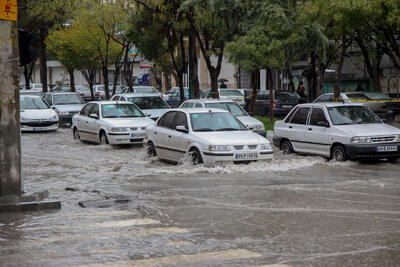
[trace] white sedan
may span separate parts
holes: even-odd
[[[56,131],[59,126],[59,118],[57,114],[40,96],[28,95],[20,96],[20,113],[21,127],[21,131]]]
[[[155,122],[146,116],[137,106],[129,102],[109,101],[100,102],[96,101],[94,102],[90,102],[83,107],[79,114],[74,116],[72,125],[73,135],[75,140],[80,139],[87,141],[95,142],[101,144],[110,144],[114,145],[121,144],[142,144],[145,134],[145,128]]]
[[[344,161],[348,159],[383,158],[395,161],[400,157],[400,129],[391,126],[384,123],[368,108],[360,104],[356,104],[332,102],[333,103],[318,103],[302,104],[295,107],[286,117],[283,121],[276,121],[274,128],[274,135],[273,139],[275,146],[279,147],[285,154],[294,152],[308,154],[313,154],[335,159],[338,161]]]
[[[225,110],[217,109],[173,109],[165,114],[157,120],[157,123],[146,128],[146,137],[144,142],[148,156],[158,156],[158,158],[169,161],[179,162],[187,156],[190,155],[193,164],[205,163],[206,164],[212,164],[226,162],[247,162],[261,160],[270,160],[273,156],[273,149],[267,139],[251,131],[234,116]]]

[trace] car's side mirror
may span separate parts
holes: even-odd
[[[179,126],[176,126],[176,131],[181,132],[188,133],[188,131],[185,126],[181,125],[177,125]]]
[[[146,114],[145,112],[146,117],[150,117],[151,115],[151,114],[146,112]]]
[[[52,109],[56,109],[56,107],[55,106],[51,106]]]
[[[324,121],[318,121],[316,124],[317,126],[329,128],[330,126],[328,122]]]
[[[99,119],[98,115],[95,113],[93,113],[89,115],[89,117],[95,119]]]

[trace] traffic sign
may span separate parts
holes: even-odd
[[[8,20],[17,21],[17,0],[0,0],[0,19],[3,20]]]

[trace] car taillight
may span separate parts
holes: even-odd
[[[84,96],[84,94],[82,93],[80,93],[80,96]]]
[[[274,101],[273,106],[273,108],[276,108],[276,103]]]
[[[96,92],[95,95],[98,96],[101,94],[98,92]]]

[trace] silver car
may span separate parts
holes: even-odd
[[[344,161],[348,159],[381,158],[392,160],[397,160],[400,156],[400,129],[391,126],[384,123],[368,108],[361,104],[343,103],[313,103],[298,105],[289,113],[283,121],[277,121],[274,126],[274,134],[273,139],[274,145],[281,149],[285,153],[291,153],[293,152],[318,155],[328,158],[333,158],[338,161]]]
[[[142,94],[130,93],[128,94],[117,94],[112,97],[111,100],[116,101],[128,101],[133,103],[137,106],[147,115],[152,119],[156,120],[166,112],[170,109],[169,105],[161,98],[159,94]]]
[[[59,118],[57,114],[40,96],[28,95],[20,96],[20,113],[21,127],[21,131],[31,131],[35,132],[40,131],[57,131],[59,124]]]
[[[60,120],[60,124],[66,124],[64,123],[72,124],[72,119],[73,115],[78,113],[84,105],[85,103],[81,97],[79,93],[57,92],[51,93],[45,93],[44,98],[51,107],[56,111],[58,115]]]
[[[78,115],[74,116],[72,128],[74,139],[76,140],[80,139],[101,144],[109,144],[113,145],[122,144],[142,144],[145,134],[145,128],[155,122],[146,116],[137,106],[129,102],[109,101],[93,101],[84,106]]]
[[[226,110],[231,113],[235,116],[247,127],[251,130],[265,137],[266,135],[264,124],[258,120],[252,117],[240,106],[235,102],[231,100],[204,99],[191,99],[193,100],[188,100],[183,103],[179,108],[218,108]]]
[[[172,109],[159,118],[157,123],[146,128],[146,137],[144,141],[148,155],[153,156],[157,155],[158,158],[169,161],[179,162],[189,155],[193,164],[213,164],[227,162],[234,162],[234,163],[255,161],[260,160],[270,160],[273,156],[273,149],[267,139],[251,131],[234,116],[225,110],[217,109]]]

